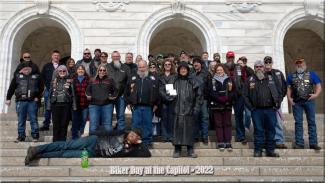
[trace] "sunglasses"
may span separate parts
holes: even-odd
[[[106,72],[106,70],[104,69],[100,69],[99,72]]]
[[[264,64],[272,64],[272,61],[265,61]]]
[[[29,57],[22,57],[25,58],[31,58]]]
[[[58,72],[66,73],[66,70],[59,70]]]
[[[84,55],[90,55],[92,53],[84,53]]]

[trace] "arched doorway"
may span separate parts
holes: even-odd
[[[153,34],[150,40],[149,49],[149,53],[155,55],[159,53],[165,55],[169,53],[179,54],[182,50],[193,55],[200,55],[206,48],[206,42],[200,30],[196,26],[191,23],[181,19],[174,19],[169,21],[165,22],[156,29]]]
[[[33,6],[25,9],[16,14],[7,21],[2,30],[0,36],[0,48],[1,52],[0,57],[1,66],[0,79],[0,113],[4,113],[8,112],[8,107],[4,103],[5,97],[12,75],[13,71],[16,67],[18,65],[21,54],[21,52],[25,51],[23,46],[28,36],[33,35],[34,31],[47,27],[52,27],[49,29],[59,29],[68,34],[70,43],[65,45],[70,45],[70,51],[67,51],[69,46],[65,46],[62,50],[59,50],[64,54],[69,54],[74,58],[78,58],[82,53],[84,41],[82,40],[84,39],[81,31],[75,20],[66,12],[58,8],[54,7],[50,8],[46,15],[42,14],[39,14],[39,11],[37,7]],[[50,57],[47,58],[45,62],[49,60]],[[29,40],[25,43],[28,44]],[[33,56],[37,56],[37,54]]]
[[[17,33],[14,39],[13,43],[13,47],[11,68],[11,72],[9,76],[11,79],[14,71],[19,63],[20,57],[24,52],[30,52],[32,61],[38,65],[40,70],[42,70],[43,65],[50,61],[52,51],[57,50],[61,52],[61,57],[70,56],[71,54],[71,42],[69,34],[65,29],[59,22],[46,18],[40,18],[35,20],[31,21],[23,26]],[[15,105],[11,105],[9,110],[14,111]]]
[[[287,32],[285,36],[283,45],[284,47],[285,69],[286,73],[290,73],[295,71],[293,60],[298,56],[303,56],[306,61],[308,69],[316,72],[323,81],[324,79],[324,48],[325,44],[324,39],[324,23],[312,20],[304,20],[293,25]],[[316,101],[316,113],[324,113],[324,92],[322,92],[319,97]],[[324,82],[322,82],[322,88],[324,88]]]
[[[149,51],[156,52],[175,52],[179,52],[180,42],[173,46],[169,43],[159,46],[163,38],[165,42],[172,39],[170,38],[165,39],[168,33],[173,33],[173,38],[180,34],[186,38],[191,37],[191,40],[186,41],[193,46],[188,46],[188,49],[197,52],[207,51],[209,53],[221,52],[221,43],[216,30],[215,24],[205,16],[205,15],[198,11],[189,7],[184,7],[179,13],[175,13],[173,9],[169,7],[165,7],[167,8],[160,9],[155,12],[145,21],[140,30],[138,35],[137,42],[136,53],[143,56],[143,58],[147,58]],[[177,42],[173,40],[173,44]],[[169,38],[172,35],[168,35]],[[186,47],[185,45],[180,47]],[[182,48],[186,51],[186,48]],[[179,38],[176,40],[180,40]]]
[[[51,53],[54,50],[58,50],[61,54],[61,58],[67,57],[71,55],[71,42],[70,37],[67,31],[62,28],[52,27],[41,27],[30,34],[25,40],[22,47],[21,52],[21,53],[28,52],[32,55],[32,61],[38,65],[41,70],[43,66],[43,65],[50,61]]]

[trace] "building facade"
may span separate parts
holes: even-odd
[[[181,50],[199,55],[206,50],[212,58],[213,53],[220,53],[224,63],[226,51],[234,51],[237,59],[241,56],[246,56],[250,66],[255,60],[262,59],[267,55],[273,57],[274,67],[286,73],[294,70],[292,60],[299,55],[305,56],[308,67],[318,73],[323,81],[324,79],[324,0],[252,0],[248,1],[244,0],[5,0],[0,2],[0,113],[8,112],[8,108],[4,105],[6,93],[14,70],[18,64],[22,53],[27,51],[31,53],[33,61],[41,67],[50,60],[51,51],[57,49],[62,53],[62,57],[70,56],[77,60],[81,59],[83,49],[88,48],[92,50],[98,48],[109,53],[115,50],[121,51],[123,59],[125,53],[130,52],[147,57],[149,53],[154,54],[172,52],[178,55]],[[324,108],[323,104],[324,98],[322,94],[317,102],[317,112],[322,112]],[[283,103],[284,112],[290,112],[286,99]]]

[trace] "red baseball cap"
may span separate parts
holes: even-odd
[[[226,57],[235,57],[235,53],[233,51],[229,51],[226,53]]]

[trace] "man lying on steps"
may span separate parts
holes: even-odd
[[[29,165],[31,161],[40,158],[78,158],[81,156],[81,152],[85,149],[89,152],[89,157],[101,157],[105,158],[120,157],[151,157],[151,154],[148,148],[142,143],[141,138],[141,129],[135,129],[128,132],[118,131],[108,132],[102,129],[97,129],[96,131],[90,134],[90,136],[80,138],[75,140],[63,141],[59,141],[47,144],[36,146],[30,146],[27,151],[27,155],[25,159],[25,166]]]

